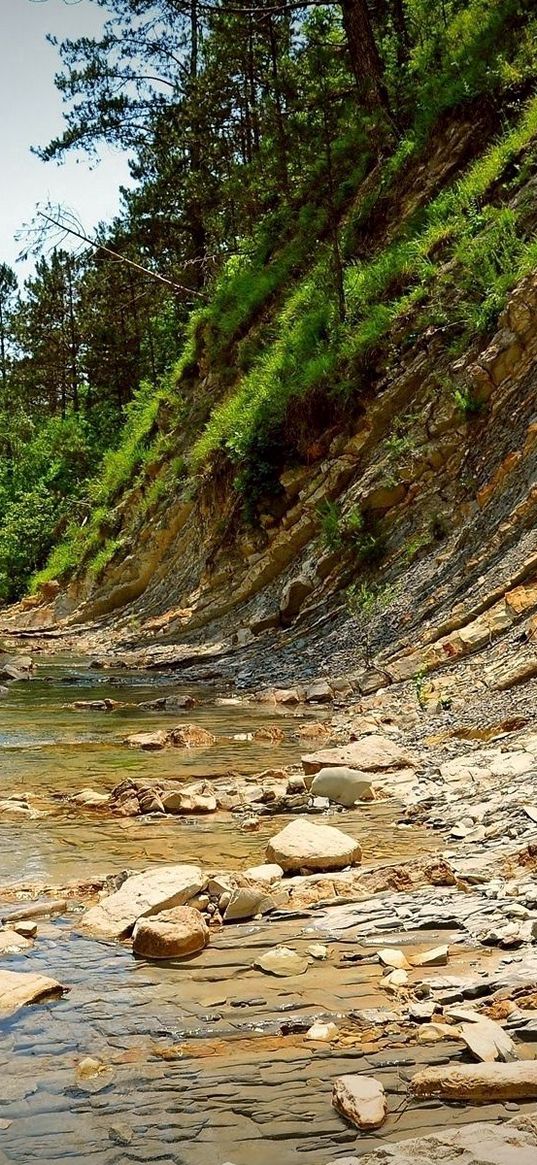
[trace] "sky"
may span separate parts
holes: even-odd
[[[58,68],[58,52],[45,41],[46,34],[51,32],[60,38],[99,34],[103,20],[103,11],[91,0],[0,0],[0,106],[2,113],[0,128],[1,179],[0,184],[0,260],[14,266],[20,279],[28,273],[29,266],[14,263],[23,245],[13,238],[17,230],[32,218],[37,203],[49,201],[69,205],[89,233],[99,221],[112,219],[119,206],[119,185],[129,183],[127,157],[118,151],[105,150],[98,165],[81,154],[73,154],[62,164],[43,162],[29,151],[32,146],[46,144],[62,130],[62,102],[54,84],[54,75]]]

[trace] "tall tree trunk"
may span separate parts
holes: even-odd
[[[375,39],[366,0],[341,0],[343,23],[347,41],[351,67],[354,75],[360,96],[367,110],[372,113],[382,110],[390,116],[389,100],[383,77],[383,66]]]
[[[0,361],[3,396],[3,405],[6,406],[7,367],[6,356],[5,330],[3,305],[0,299]]]

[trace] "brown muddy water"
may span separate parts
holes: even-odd
[[[27,1008],[0,1024],[0,1164],[91,1162],[100,1165],[148,1161],[172,1165],[327,1165],[351,1153],[360,1154],[384,1140],[476,1118],[471,1111],[425,1104],[412,1108],[405,1103],[405,1081],[422,1062],[441,1062],[451,1054],[444,1044],[426,1052],[406,1043],[398,1022],[357,1024],[351,1012],[394,1005],[378,988],[379,966],[352,964],[341,956],[360,948],[356,935],[326,933],[330,954],[325,962],[312,961],[305,976],[274,979],[251,967],[259,953],[283,942],[302,952],[324,935],[312,917],[274,916],[221,929],[201,955],[182,963],[158,965],[134,959],[128,946],[100,944],[75,933],[81,906],[75,901],[58,921],[39,921],[37,942],[26,955],[2,956],[1,969],[38,971],[59,979],[69,990],[62,1000]],[[262,861],[267,838],[282,826],[286,818],[264,819],[258,833],[243,833],[232,815],[194,819],[114,819],[55,802],[53,794],[73,793],[85,787],[108,791],[127,775],[183,780],[200,775],[216,780],[231,771],[247,774],[299,761],[300,746],[289,739],[294,719],[259,706],[216,706],[214,691],[194,692],[201,704],[188,713],[154,714],[131,708],[105,713],[66,710],[65,703],[110,697],[132,703],[181,691],[173,677],[94,673],[79,661],[40,661],[39,680],[13,685],[0,706],[1,795],[32,794],[45,813],[31,821],[0,815],[0,908],[30,884],[52,886],[160,863],[197,861],[207,869],[237,869]],[[367,865],[407,858],[436,848],[436,838],[422,829],[397,829],[398,804],[386,801],[349,814],[333,814],[333,822],[361,840]],[[329,1097],[335,1076],[352,1071],[372,1072],[385,1083],[391,1114],[381,1133],[363,1137],[332,1110]],[[129,751],[120,740],[131,732],[171,726],[183,719],[200,724],[218,735],[218,743],[206,751],[145,753]],[[336,1046],[307,1044],[303,1028],[317,1017],[335,1018],[343,1035]],[[278,721],[289,732],[281,746],[231,738]],[[88,1055],[102,1061],[102,1073],[82,1081],[76,1067]],[[453,964],[472,965],[472,953],[460,948]],[[488,1117],[505,1114],[501,1106],[485,1110]],[[439,937],[424,935],[421,950]]]

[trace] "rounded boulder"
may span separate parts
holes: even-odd
[[[203,917],[196,909],[186,906],[178,906],[152,916],[140,918],[136,924],[133,934],[133,950],[135,954],[150,959],[168,959],[186,957],[199,952],[207,945],[210,935],[208,927]]]
[[[314,871],[332,871],[359,864],[361,857],[361,849],[356,840],[340,830],[330,826],[315,824],[308,820],[299,818],[291,822],[270,840],[266,852],[267,861],[278,863],[285,872],[298,872],[303,869]]]

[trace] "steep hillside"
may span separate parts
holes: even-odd
[[[402,142],[379,161],[364,147],[359,157],[341,154],[338,217],[344,264],[345,318],[338,318],[333,288],[330,225],[315,201],[286,217],[272,246],[261,233],[248,257],[226,269],[210,305],[193,317],[184,356],[158,396],[138,398],[119,452],[109,456],[94,490],[94,517],[55,552],[34,596],[12,611],[4,626],[73,627],[98,621],[95,643],[146,649],[168,644],[237,644],[244,649],[243,680],[268,675],[361,673],[364,690],[441,668],[448,678],[453,663],[486,648],[485,679],[494,690],[537,674],[532,615],[537,606],[536,484],[537,252],[534,235],[537,218],[537,100],[519,90],[501,103],[479,99],[444,114],[425,138]]]

